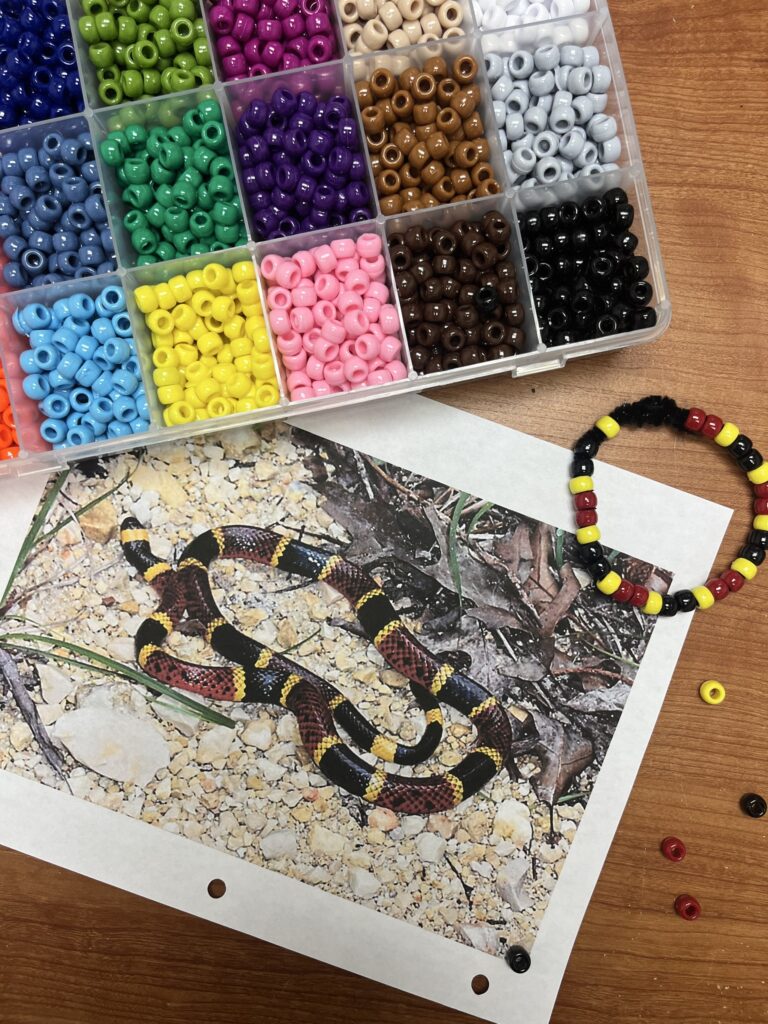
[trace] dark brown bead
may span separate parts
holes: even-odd
[[[491,359],[499,359],[508,357],[516,354],[516,350],[508,344],[504,343],[497,345],[490,348],[488,354]]]
[[[459,301],[459,298],[461,286],[455,276],[446,276],[441,278],[442,288],[442,297],[447,300],[454,301]]]
[[[453,232],[440,227],[431,230],[429,234],[430,243],[436,253],[441,254],[453,254],[456,249],[458,240]]]
[[[450,351],[457,351],[463,347],[466,342],[466,335],[463,329],[458,326],[451,325],[442,329],[441,334],[441,344],[444,349]]]
[[[500,280],[510,279],[514,281],[516,280],[516,272],[514,264],[509,261],[502,261],[495,266],[494,269]]]
[[[428,349],[419,345],[417,345],[410,348],[410,355],[414,370],[420,372],[425,368],[429,360],[430,356]]]
[[[500,283],[498,275],[492,271],[481,272],[478,276],[476,282],[479,288],[490,287],[497,291]]]
[[[467,305],[460,305],[457,310],[457,322],[461,327],[465,328],[479,323],[479,316],[477,310],[473,305],[465,304]]]
[[[516,303],[518,296],[518,287],[515,278],[499,279],[497,275],[497,283],[495,286],[500,300],[502,304],[512,304]]]
[[[453,351],[454,352],[445,351],[442,357],[443,370],[455,369],[461,366],[462,364],[459,352]]]
[[[505,344],[517,350],[522,350],[525,343],[525,336],[523,331],[518,327],[507,326],[505,333]]]
[[[432,259],[432,265],[434,272],[438,275],[455,276],[457,269],[457,260],[453,255],[440,253]]]
[[[463,258],[459,258],[457,264],[456,279],[462,284],[466,284],[475,281],[477,274],[477,270],[469,259]]]
[[[475,225],[469,225],[467,229],[460,234],[460,248],[463,255],[468,258],[471,258],[471,254],[476,245],[480,244],[482,238],[477,230]],[[473,280],[477,277],[476,270],[473,276]]]
[[[463,305],[473,304],[478,288],[477,283],[475,281],[462,285],[459,296],[459,303]]]
[[[395,281],[397,292],[401,300],[407,300],[416,296],[418,289],[417,284],[411,273],[407,270],[402,270],[404,271],[396,272]]]
[[[453,301],[444,300],[446,309],[446,323],[452,323],[455,321],[457,309],[457,303]]]
[[[482,338],[482,325],[478,323],[464,328],[466,339],[466,344],[471,345],[480,345]]]
[[[498,261],[497,254],[494,246],[488,242],[481,242],[472,249],[470,258],[475,266],[480,270],[486,270],[496,265]]]
[[[420,226],[414,225],[406,230],[404,236],[404,242],[413,252],[417,254],[426,250],[429,244],[429,237],[426,231]]]
[[[401,245],[405,243],[405,235],[401,232],[397,231],[393,231],[388,237],[389,243],[390,246]]]
[[[444,296],[443,293],[442,278],[435,276],[422,283],[418,288],[419,298],[424,302],[433,302],[441,300]]]
[[[410,268],[413,262],[413,258],[411,250],[404,244],[390,245],[390,255],[395,272],[406,271]]]
[[[486,360],[485,354],[481,348],[476,345],[466,345],[461,351],[461,361],[464,366],[475,364]]]
[[[430,373],[441,372],[443,368],[442,358],[438,356],[432,356],[429,360],[425,368],[425,373]]]
[[[447,316],[446,304],[442,301],[430,303],[425,303],[423,307],[423,319],[428,322],[439,324],[445,324]]]
[[[510,326],[517,327],[521,325],[524,321],[524,311],[522,306],[518,304],[509,304],[504,306],[504,322]]]
[[[370,81],[370,87],[374,97],[377,99],[391,97],[396,90],[398,83],[394,75],[388,68],[380,67],[375,70]]]
[[[494,211],[489,211],[481,218],[481,227],[482,231],[490,241],[497,243],[504,242],[509,238],[511,231],[510,225],[502,215]]]
[[[434,273],[429,259],[422,256],[414,261],[411,267],[411,272],[416,281],[420,284],[433,276]]]
[[[505,326],[498,320],[490,320],[482,326],[482,330],[481,334],[484,344],[491,346],[501,344],[505,339]]]
[[[426,348],[430,349],[440,344],[442,329],[441,325],[433,322],[423,321],[416,326],[416,336],[417,344]]]
[[[417,324],[421,319],[421,304],[414,300],[409,300],[401,303],[401,310],[405,324]]]

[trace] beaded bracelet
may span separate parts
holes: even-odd
[[[738,427],[698,408],[683,409],[668,397],[650,396],[636,402],[620,405],[609,414],[598,419],[593,428],[580,437],[573,448],[570,488],[576,510],[577,536],[582,559],[598,590],[619,603],[629,604],[648,614],[668,616],[710,607],[733,591],[740,590],[745,581],[753,579],[768,550],[768,464]],[[744,547],[726,572],[701,586],[664,595],[628,581],[613,571],[601,544],[596,512],[597,500],[592,481],[593,459],[603,442],[616,436],[623,425],[644,426],[660,426],[665,423],[681,431],[703,435],[727,450],[745,471],[755,493],[753,528]]]

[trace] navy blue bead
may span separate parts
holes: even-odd
[[[53,250],[58,253],[58,252],[75,249],[78,244],[78,236],[76,232],[62,230],[57,232],[53,236]]]
[[[71,203],[84,203],[90,194],[88,183],[80,176],[71,175],[62,182],[62,186],[63,198]]]

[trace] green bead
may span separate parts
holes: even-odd
[[[127,186],[127,182],[124,171],[122,166],[119,166],[116,170],[116,177],[119,184],[123,186]]]
[[[94,15],[105,12],[109,9],[105,0],[83,0],[82,6],[85,15]]]
[[[235,191],[234,184],[231,178],[226,177],[222,175],[216,175],[211,177],[208,183],[208,188],[211,195],[215,201],[228,201],[233,198]]]
[[[199,87],[213,84],[214,80],[214,76],[211,68],[197,66],[192,69],[192,75],[197,87]]]
[[[202,134],[202,139],[206,146],[218,153],[221,153],[227,149],[227,140],[224,126],[220,122],[208,121],[204,126]]]
[[[196,188],[188,181],[179,180],[173,185],[171,190],[173,195],[174,204],[179,206],[187,210],[191,210],[195,205],[197,198]]]
[[[149,22],[154,25],[156,29],[169,29],[172,20],[170,14],[166,8],[158,4],[151,9],[149,16]]]
[[[181,125],[177,124],[172,127],[168,130],[168,138],[183,148],[191,148],[192,144],[192,140]]]
[[[208,98],[201,101],[198,105],[198,109],[204,121],[209,122],[222,122],[222,112],[219,104],[214,98]]]
[[[198,189],[203,183],[203,178],[201,173],[197,169],[192,166],[188,166],[183,170],[179,176],[179,180],[191,184],[194,189]]]
[[[162,167],[168,170],[179,170],[183,165],[183,150],[179,145],[171,140],[169,140],[161,146],[158,158]]]
[[[118,41],[112,44],[115,62],[115,64],[121,68],[127,68],[127,49],[133,44],[126,44]]]
[[[161,183],[155,190],[155,195],[156,201],[168,209],[175,205],[175,197],[173,193],[173,190],[170,185],[166,183]]]
[[[153,36],[153,40],[158,51],[161,60],[165,58],[171,58],[175,56],[177,51],[176,45],[170,33],[166,28],[155,32]]]
[[[197,256],[206,254],[211,251],[211,247],[205,242],[201,241],[196,241],[190,247],[189,254]]]
[[[121,103],[124,97],[120,84],[116,82],[105,81],[100,83],[97,91],[100,99],[106,105],[115,105]]]
[[[78,28],[81,38],[89,45],[98,43],[100,39],[96,24],[95,17],[91,15],[87,15],[78,19]]]
[[[194,58],[192,54],[188,52],[180,52],[175,55],[172,62],[174,67],[180,69],[190,72],[195,65],[196,67]]]
[[[165,94],[171,93],[177,91],[174,86],[171,77],[175,70],[173,67],[166,67],[161,73],[161,91]]]
[[[190,20],[195,19],[197,12],[196,6],[192,0],[170,0],[166,5],[172,19],[181,18],[185,18]]]
[[[121,74],[121,83],[124,94],[128,99],[139,99],[143,94],[143,79],[140,71],[133,69],[126,69]]]
[[[156,255],[150,253],[139,255],[136,259],[136,266],[145,266],[155,264],[159,261]]]
[[[157,63],[159,56],[156,45],[150,39],[146,39],[134,44],[134,58],[139,69],[141,69],[153,67]]]
[[[142,255],[154,252],[159,242],[156,232],[151,227],[141,227],[131,232],[130,237],[132,245],[138,254]]]
[[[174,233],[166,222],[160,229],[160,232],[164,240],[171,243],[173,242]]]
[[[160,73],[154,69],[142,69],[141,73],[143,80],[145,93],[152,96],[159,95],[161,88],[161,80]]]
[[[185,113],[182,119],[182,124],[188,135],[193,139],[199,139],[204,123],[202,116],[197,108],[192,108]]]
[[[232,246],[236,243],[241,231],[241,225],[239,222],[234,224],[229,224],[217,223],[214,230],[216,239],[228,247]],[[239,209],[235,207],[235,212],[239,219]],[[216,206],[214,209],[214,218],[216,214]],[[225,204],[216,204],[217,207]]]
[[[200,66],[207,67],[211,67],[211,57],[209,47],[205,38],[196,37],[193,43],[192,50],[196,63]]]
[[[202,173],[207,174],[214,159],[216,159],[216,154],[209,148],[198,141],[193,144],[192,163],[193,166]]]
[[[176,206],[170,206],[165,211],[165,223],[172,233],[177,233],[188,230],[189,225],[189,215],[188,211]]]
[[[117,37],[120,42],[127,45],[136,41],[138,36],[137,27],[136,22],[131,18],[121,14],[117,19]]]
[[[97,68],[104,68],[114,66],[115,62],[114,52],[112,47],[109,43],[104,42],[96,44],[90,45],[88,49],[88,53],[92,64]]]
[[[193,23],[196,37],[202,38],[206,38],[206,31],[204,19],[200,18],[195,18]]]
[[[145,228],[148,226],[146,215],[142,210],[134,209],[128,212],[124,218],[124,225],[127,231],[131,232]]]
[[[198,202],[198,207],[203,210],[209,212],[213,210],[214,202],[209,192],[208,186],[205,184],[201,184],[197,190]]]
[[[210,248],[211,252],[223,251],[231,246],[223,242],[216,240],[211,243]]]
[[[155,202],[148,207],[146,214],[147,222],[155,229],[160,230],[165,222],[166,210],[161,204]]]
[[[147,151],[150,157],[156,157],[159,153],[160,147],[166,140],[166,135],[164,129],[156,125],[149,129],[146,144]]]
[[[144,0],[128,0],[125,10],[127,14],[140,24],[148,21],[151,8]]]
[[[195,37],[195,33],[192,21],[188,18],[180,17],[173,20],[170,24],[170,32],[178,47],[190,47]]]
[[[197,209],[190,217],[190,231],[199,239],[208,238],[214,233],[214,224],[211,215],[205,211]]]
[[[108,68],[100,68],[97,72],[97,80],[100,82],[106,81],[111,82],[120,82],[120,70],[116,67],[110,67]]]
[[[150,172],[152,181],[158,185],[169,185],[177,180],[178,175],[177,172],[169,168],[164,167],[157,157],[150,163]]]
[[[212,162],[210,166],[210,177],[223,177],[233,182],[233,195],[234,193],[234,173],[231,161],[228,156],[217,156]]]
[[[137,69],[138,67],[135,57],[135,51],[136,43],[132,43],[124,45],[123,58],[125,67],[131,69]],[[117,44],[118,46],[122,46],[124,44]]]
[[[124,164],[124,171],[126,179],[129,184],[147,184],[150,180],[150,168],[146,160],[139,157],[131,157],[126,160]]]
[[[189,248],[195,241],[195,237],[190,230],[176,234],[173,239],[173,243],[179,253],[184,254],[188,252]]]
[[[146,210],[152,204],[155,197],[149,184],[129,184],[122,192],[123,201],[128,205],[132,206],[135,210],[142,211]]]
[[[95,24],[100,40],[106,42],[111,42],[117,39],[118,35],[117,30],[117,24],[113,14],[108,12],[104,12],[94,16]]]
[[[212,214],[215,224],[227,227],[236,226],[238,234],[241,222],[240,206],[235,202],[230,202],[219,200],[214,203]]]
[[[157,258],[162,261],[173,260],[177,255],[177,249],[168,241],[164,240],[159,242],[156,251]]]
[[[133,124],[127,126],[124,133],[129,147],[134,150],[140,147],[145,147],[147,139],[147,131],[143,124]]]
[[[112,167],[116,167],[121,166],[125,158],[125,155],[119,141],[110,134],[101,143],[99,147],[100,154],[105,164]]]
[[[172,92],[179,92],[194,89],[196,85],[195,79],[191,71],[185,70],[179,68],[175,68],[170,70],[170,80],[172,84]]]
[[[154,27],[150,22],[145,22],[137,25],[137,42],[146,39],[152,40],[154,34]]]

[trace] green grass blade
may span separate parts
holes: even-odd
[[[0,607],[4,606],[10,593],[14,582],[36,542],[39,534],[44,525],[48,515],[70,473],[69,466],[57,476],[36,515],[25,538],[0,601]]]
[[[555,532],[555,548],[554,552],[556,565],[558,569],[562,568],[564,561],[564,549],[565,531],[559,527]]]
[[[485,502],[472,518],[467,528],[467,538],[468,540],[481,518],[487,514],[487,513],[493,506],[493,502]]]
[[[460,608],[463,608],[463,602],[461,576],[457,553],[458,531],[462,512],[470,496],[467,492],[461,491],[453,511],[449,527],[448,542],[448,552],[451,574],[459,600]]]

